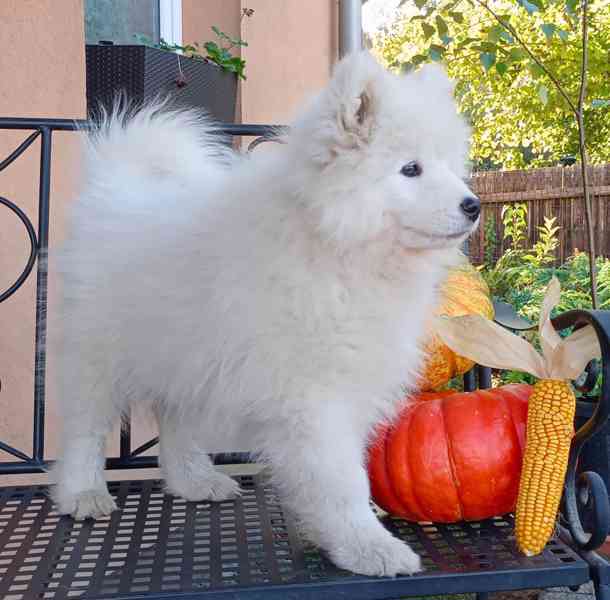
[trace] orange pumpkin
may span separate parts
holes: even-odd
[[[452,317],[476,313],[492,320],[494,313],[493,306],[487,285],[477,270],[469,264],[451,271],[441,290],[441,304],[435,312],[437,316],[444,315]],[[424,349],[426,357],[419,386],[420,391],[432,390],[447,383],[451,379],[465,373],[474,366],[474,361],[458,356],[440,340],[439,336],[433,335],[425,343]]]
[[[494,389],[463,393],[447,392],[420,394],[403,410],[394,424],[380,427],[369,449],[368,466],[372,497],[376,504],[391,514],[412,521],[452,522],[483,519],[513,511],[516,505],[527,421],[527,402],[533,387],[523,384],[513,384]]]

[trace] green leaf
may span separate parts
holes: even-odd
[[[477,49],[478,49],[482,52],[487,53],[496,53],[497,51],[497,46],[495,43],[487,42],[483,41],[485,42],[481,42]]]
[[[422,22],[421,26],[424,33],[424,36],[426,40],[430,39],[434,34],[435,32],[435,28],[428,24],[429,23]]]
[[[482,52],[480,55],[480,60],[486,71],[488,71],[495,64],[496,60],[496,54],[489,52]]]
[[[511,15],[509,14],[498,14],[498,19],[503,26],[506,27],[510,26],[511,22]]]
[[[417,8],[422,9],[426,4],[427,0],[414,0],[417,7]]]
[[[539,8],[535,3],[531,2],[528,0],[517,0],[517,1],[530,15],[539,10]]]
[[[448,27],[444,19],[439,15],[437,15],[435,19],[436,24],[438,32],[440,37],[445,36],[448,34]]]
[[[504,29],[501,25],[497,25],[490,28],[487,32],[487,40],[494,43],[498,42],[501,38],[502,33]]]
[[[211,41],[204,43],[204,47],[208,53],[220,54],[220,49],[216,42]]]
[[[536,78],[544,76],[545,74],[544,70],[536,63],[534,62],[530,62],[528,66],[529,69],[532,75]]]
[[[579,4],[579,0],[566,0],[565,5],[566,11],[569,15],[573,17],[576,16],[576,10]]]
[[[521,48],[514,48],[510,50],[510,55],[511,59],[515,62],[523,60],[527,58],[528,56],[527,52]]]
[[[549,91],[547,87],[542,84],[538,86],[537,90],[538,96],[544,106],[548,105],[548,97]]]
[[[544,34],[547,39],[547,40],[551,40],[556,30],[556,26],[554,24],[550,23],[543,23],[540,27]]]
[[[411,62],[414,66],[418,66],[418,65],[427,61],[428,57],[425,55],[421,54],[417,54],[411,58]]]
[[[443,36],[440,36],[442,41],[445,46],[448,46],[453,40],[453,38],[446,35],[441,35]]]
[[[480,39],[471,37],[468,37],[463,40],[462,40],[456,45],[460,48],[470,45],[474,43],[478,43]]]
[[[457,23],[463,23],[464,19],[462,12],[450,11],[448,14],[453,21]]]
[[[503,28],[500,34],[501,38],[510,44],[513,44],[515,40],[514,39],[510,33]]]
[[[147,36],[143,34],[134,34],[134,37],[136,41],[140,44],[148,46],[154,45],[154,43],[152,39]]]
[[[429,54],[430,59],[436,62],[440,62],[442,60],[443,54],[446,49],[441,46],[435,45],[431,45],[428,51],[428,56]]]
[[[591,107],[594,108],[600,108],[609,107],[610,105],[610,99],[593,99],[591,103]]]
[[[217,36],[222,37],[222,33],[217,26],[212,26],[211,28],[212,30]]]
[[[504,75],[508,70],[508,65],[504,63],[498,61],[495,65],[496,70],[500,75]]]
[[[569,37],[569,32],[565,30],[558,28],[556,28],[556,32],[559,37],[563,42],[568,41]]]

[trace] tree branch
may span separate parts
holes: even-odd
[[[595,241],[591,200],[589,191],[588,172],[588,163],[586,147],[586,135],[584,117],[584,107],[586,95],[588,68],[588,0],[581,0],[582,24],[582,56],[580,76],[580,86],[578,104],[575,105],[558,79],[534,54],[512,25],[502,20],[484,0],[469,0],[475,2],[489,12],[517,41],[529,56],[531,60],[535,62],[553,83],[572,111],[576,119],[579,133],[579,148],[580,154],[583,191],[589,250],[589,262],[592,305],[595,310],[598,306],[595,245]]]
[[[580,86],[577,114],[579,137],[579,148],[581,160],[581,167],[583,191],[589,250],[589,259],[592,305],[594,309],[598,308],[595,244],[592,210],[588,178],[588,160],[586,148],[586,134],[584,118],[584,107],[586,96],[588,65],[588,0],[582,0],[581,4],[582,14],[582,56]]]
[[[578,113],[578,109],[565,90],[562,85],[552,72],[548,70],[546,66],[539,60],[520,36],[513,26],[503,21],[487,3],[482,0],[473,0],[479,5],[489,12],[499,24],[503,26],[518,42],[528,55],[541,69],[545,74],[553,83],[560,94],[576,116]]]

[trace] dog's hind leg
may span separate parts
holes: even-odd
[[[160,436],[160,465],[168,492],[182,497],[188,501],[198,501],[205,500],[220,501],[236,497],[241,492],[238,483],[227,475],[216,470],[213,465],[207,452],[200,445],[201,429],[196,418],[192,419],[180,418],[168,411],[156,410]]]
[[[117,508],[108,490],[104,475],[106,438],[120,415],[120,408],[113,400],[112,393],[105,381],[100,380],[99,374],[95,368],[83,364],[79,362],[74,364],[74,374],[65,373],[60,401],[63,409],[63,440],[61,454],[53,469],[51,480],[56,483],[52,490],[52,497],[60,514],[71,514],[75,519],[96,518],[108,514]]]

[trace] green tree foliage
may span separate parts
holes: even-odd
[[[550,72],[561,85],[572,104],[577,106],[582,48],[578,1],[574,0],[489,0],[483,3],[475,0],[409,0],[403,4],[401,15],[394,24],[374,41],[374,49],[391,68],[408,70],[430,61],[442,61],[456,82],[456,95],[461,111],[466,114],[473,126],[472,160],[480,168],[513,168],[556,165],[562,157],[579,155],[578,130],[572,109],[549,77]],[[587,96],[584,109],[589,157],[592,164],[610,161],[610,1],[594,0],[589,5],[589,58]],[[528,54],[521,41],[533,53]]]

